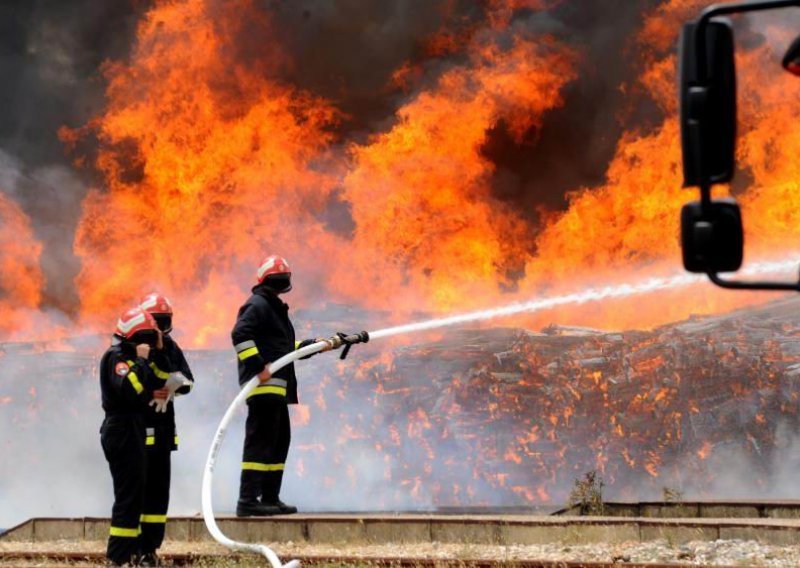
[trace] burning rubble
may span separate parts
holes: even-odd
[[[426,341],[383,349],[370,344],[342,365],[318,358],[301,365],[301,404],[294,417],[294,445],[288,463],[303,490],[292,496],[305,509],[426,509],[439,507],[563,505],[575,478],[590,470],[598,470],[607,484],[609,497],[633,499],[654,498],[668,485],[692,497],[793,496],[793,488],[775,483],[786,451],[796,439],[799,425],[800,329],[796,315],[800,300],[790,299],[721,316],[695,318],[649,331],[609,332],[554,325],[537,332],[514,328],[460,329],[429,337]],[[4,424],[2,447],[15,459],[3,461],[0,478],[36,477],[41,464],[79,454],[100,470],[102,457],[96,447],[97,412],[96,356],[84,351],[39,353],[36,344],[3,344],[0,348],[0,417]],[[236,390],[232,355],[226,351],[193,351],[188,356],[200,379],[192,400],[179,401],[179,428],[185,449],[176,462],[183,489],[178,491],[173,510],[187,512],[196,509],[201,465],[215,420]],[[41,429],[41,422],[72,437],[68,447],[29,443]],[[738,487],[721,489],[718,482],[731,455],[748,476]],[[35,383],[7,380],[12,376],[39,376],[45,371],[49,380]],[[80,490],[88,501],[99,489],[84,481]],[[29,485],[65,492],[59,481]],[[223,474],[219,486],[236,485]]]

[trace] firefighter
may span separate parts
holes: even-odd
[[[146,445],[145,414],[153,397],[165,397],[162,385],[149,366],[152,353],[161,343],[161,334],[153,317],[138,307],[127,312],[118,320],[111,346],[102,357],[100,365],[100,386],[105,417],[100,430],[102,448],[110,468],[115,496],[106,556],[113,565],[138,564],[141,528],[140,523],[143,510],[146,469]]]
[[[150,368],[168,392],[168,397],[152,400],[145,414],[147,464],[143,513],[141,517],[140,565],[155,566],[160,563],[156,552],[163,542],[169,501],[171,470],[171,452],[177,451],[178,445],[173,399],[175,395],[189,394],[193,386],[194,378],[181,348],[171,336],[173,311],[170,301],[163,295],[152,293],[141,299],[140,308],[152,316],[162,334],[162,345],[151,353]]]
[[[297,508],[283,503],[279,497],[290,440],[290,426],[288,405],[298,403],[296,378],[293,364],[288,365],[271,376],[267,365],[298,348],[306,346],[318,340],[295,341],[295,332],[288,314],[288,306],[278,297],[292,290],[291,271],[286,260],[275,254],[262,261],[257,274],[258,283],[252,290],[252,295],[240,309],[231,336],[238,358],[239,384],[243,385],[258,375],[260,383],[247,398],[248,411],[244,444],[239,498],[236,513],[239,517],[297,513]]]

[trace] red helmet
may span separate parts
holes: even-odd
[[[144,297],[140,303],[140,308],[146,312],[152,315],[161,331],[169,334],[172,330],[172,319],[173,313],[172,306],[168,298],[158,293],[151,293]]]
[[[140,308],[136,307],[124,313],[119,319],[116,326],[115,335],[128,340],[138,333],[143,332],[158,332],[158,327],[153,316]]]
[[[270,255],[263,260],[259,267],[257,275],[259,284],[263,283],[267,277],[277,275],[286,275],[291,276],[291,271],[287,261],[283,258],[277,255]]]
[[[151,314],[165,314],[172,315],[173,311],[171,303],[167,297],[154,292],[149,294],[142,299],[139,306],[141,309]]]

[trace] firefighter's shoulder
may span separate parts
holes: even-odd
[[[125,355],[119,347],[112,346],[107,353],[106,370],[109,373],[121,378],[126,378],[130,373],[135,371],[136,364],[135,360]]]

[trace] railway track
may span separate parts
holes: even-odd
[[[454,559],[415,557],[366,557],[360,556],[300,555],[295,557],[305,566],[366,566],[378,568],[618,568],[623,565],[627,568],[673,568],[692,565],[690,564],[617,563],[599,562],[574,562],[519,560],[495,560],[460,558]],[[105,555],[99,552],[67,552],[49,551],[26,552],[14,551],[12,552],[0,552],[0,566],[66,566],[80,564],[105,565]],[[207,553],[202,554],[182,553],[162,554],[162,560],[166,566],[213,566],[218,564],[254,566],[259,564],[258,558],[251,555],[246,556],[233,554]]]

